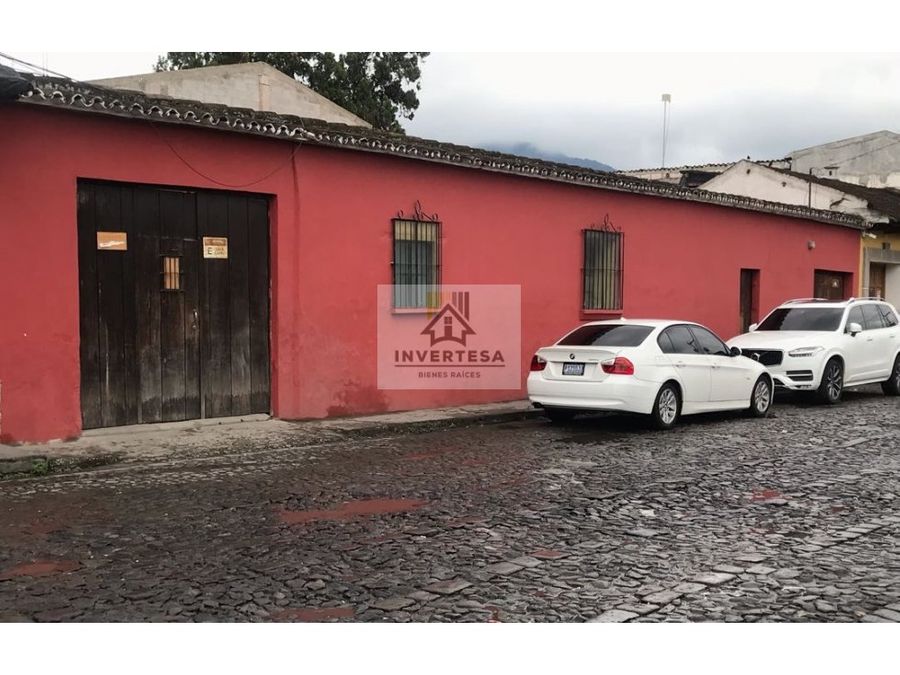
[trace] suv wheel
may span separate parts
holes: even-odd
[[[818,399],[823,403],[832,405],[840,402],[843,391],[843,367],[841,361],[836,358],[832,358],[827,362],[823,371],[822,379],[817,392]]]
[[[895,360],[892,372],[890,378],[881,384],[882,389],[885,394],[891,396],[896,396],[900,395],[900,356],[899,354]]]
[[[768,378],[762,375],[754,385],[749,411],[751,416],[759,418],[767,417],[771,408],[773,396],[773,387]]]

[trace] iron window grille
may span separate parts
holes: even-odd
[[[182,285],[183,273],[181,265],[181,256],[170,256],[161,256],[162,266],[161,276],[162,288],[163,291],[178,291],[182,290]]]
[[[621,311],[623,307],[624,239],[623,233],[615,230],[611,226],[601,229],[583,229],[583,296],[582,309],[587,310],[612,310]]]
[[[399,217],[393,220],[393,306],[398,309],[430,309],[435,307],[438,302],[441,266],[440,222],[436,220],[415,219]]]

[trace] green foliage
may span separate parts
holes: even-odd
[[[429,52],[351,52],[340,54],[331,53],[277,52],[168,52],[164,57],[160,57],[155,67],[156,71],[185,69],[213,65],[225,65],[260,61],[265,62],[305,84],[320,94],[372,124],[375,128],[403,133],[403,129],[399,122],[399,118],[412,119],[419,104],[417,93],[421,88],[421,64]]]

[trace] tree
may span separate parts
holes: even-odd
[[[399,118],[412,119],[419,104],[417,93],[421,88],[421,64],[429,52],[350,52],[341,54],[304,52],[169,52],[155,64],[155,71],[176,70],[213,65],[224,65],[262,61],[293,77],[320,94],[369,122],[376,128],[403,133]]]

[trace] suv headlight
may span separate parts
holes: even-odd
[[[818,346],[812,346],[808,347],[803,347],[792,350],[788,352],[789,356],[794,358],[811,357],[824,350],[824,347]]]

